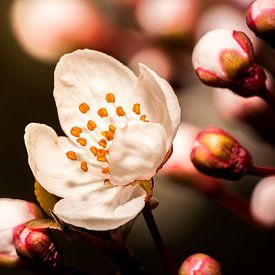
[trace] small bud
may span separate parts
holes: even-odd
[[[254,33],[260,38],[266,41],[271,44],[272,47],[275,47],[275,1],[273,0],[258,0],[251,3],[247,11],[246,19],[247,23],[247,24]]]
[[[61,263],[61,257],[59,252],[54,242],[46,229],[33,229],[24,224],[14,228],[13,234],[13,238],[16,251],[21,259],[33,262],[37,264],[46,266],[52,268],[57,268]]]
[[[248,97],[260,94],[261,90],[265,87],[266,76],[262,68],[254,62],[254,52],[253,47],[248,37],[243,32],[226,29],[216,29],[207,33],[199,40],[194,49],[192,59],[194,68],[200,80],[207,85],[215,87],[228,88],[245,97]]]
[[[275,193],[275,176],[271,176],[263,179],[259,182],[253,192],[251,200],[251,211],[252,215],[258,222],[264,226],[274,228],[275,226],[275,199],[274,201]]]
[[[219,263],[215,259],[210,256],[206,254],[201,253],[197,253],[190,256],[183,262],[181,266],[179,271],[179,275],[192,275],[196,274],[205,275],[221,275],[221,268]]]
[[[210,176],[223,178],[229,180],[237,180],[241,178],[246,175],[252,166],[252,159],[250,153],[234,138],[226,132],[218,128],[208,128],[201,131],[198,135],[195,143],[191,153],[191,159],[195,167],[201,172],[205,174]]]
[[[13,240],[13,232],[14,228],[23,223],[33,219],[42,217],[42,214],[38,207],[34,204],[26,201],[14,199],[2,198],[0,200],[0,266],[5,266],[7,267],[12,265],[16,265],[18,258],[15,248]]]

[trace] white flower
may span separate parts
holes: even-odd
[[[25,201],[21,200],[4,198],[0,198],[0,254],[12,257],[17,257],[17,256],[13,241],[13,229],[19,225],[28,221],[42,216],[38,208],[35,204]]]
[[[169,84],[144,65],[140,65],[140,75],[138,79],[129,69],[113,58],[100,52],[87,50],[79,50],[62,57],[55,70],[55,84],[54,93],[61,126],[68,137],[58,137],[53,129],[45,125],[32,123],[26,127],[25,141],[29,158],[29,163],[35,177],[46,190],[62,199],[55,204],[54,211],[57,216],[66,222],[83,228],[97,230],[107,230],[119,227],[134,218],[142,209],[145,203],[146,193],[140,185],[139,181],[151,179],[171,148],[172,142],[180,121],[180,110],[177,98]]]
[[[192,58],[193,66],[201,80],[210,85],[211,83],[215,86],[219,86],[220,82],[231,82],[235,77],[237,75],[249,66],[253,60],[253,49],[250,40],[244,33],[227,29],[215,29],[202,36],[194,48]]]

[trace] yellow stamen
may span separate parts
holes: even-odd
[[[140,114],[140,104],[139,103],[135,103],[133,106],[132,110],[134,110],[132,111],[138,115]]]
[[[108,93],[106,96],[106,101],[109,103],[114,103],[115,101],[115,97],[113,93]]]
[[[102,139],[97,143],[104,148],[106,148],[107,142],[105,139]]]
[[[107,153],[107,151],[103,149],[98,149],[98,156],[102,156],[105,157]]]
[[[103,117],[107,117],[108,116],[108,112],[107,112],[106,108],[100,108],[100,110],[99,108],[97,112],[99,116],[103,118]]]
[[[114,133],[110,131],[103,131],[102,130],[101,135],[106,138],[107,141],[109,141],[113,139],[114,137]]]
[[[87,124],[87,128],[91,131],[93,131],[97,126],[95,122],[91,120],[89,120]]]
[[[86,161],[82,161],[81,164],[80,168],[85,172],[89,171],[88,170],[87,162]]]
[[[109,131],[113,132],[114,134],[116,130],[116,127],[114,125],[110,124],[109,127]]]
[[[97,156],[97,160],[100,162],[106,162],[107,161],[106,157],[102,156]]]
[[[125,113],[122,107],[120,106],[116,108],[116,112],[118,116],[125,116]]]
[[[95,146],[91,146],[93,147],[90,147],[90,151],[95,155],[93,156],[97,156],[98,154],[98,148],[95,147]]]
[[[77,160],[77,156],[75,152],[73,151],[68,151],[66,154],[68,158],[68,159],[76,161],[74,160]]]
[[[72,126],[70,133],[75,137],[79,137],[82,132],[82,129],[80,127],[74,126],[73,128]]]
[[[106,174],[110,173],[110,168],[108,167],[106,167],[102,169],[102,173]]]
[[[148,120],[146,120],[146,115],[142,115],[140,118],[140,120],[145,121],[143,122],[148,122]]]
[[[79,108],[80,112],[84,113],[84,114],[88,112],[90,108],[88,104],[84,103],[83,103],[79,105]]]
[[[81,138],[81,137],[77,139],[77,142],[82,146],[86,146],[87,142],[88,141],[84,138]]]

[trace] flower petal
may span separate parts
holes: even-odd
[[[109,159],[108,159],[110,166],[110,180],[112,184],[119,185],[125,185],[137,180],[150,180],[155,174],[157,169],[164,159],[168,150],[166,142],[167,138],[164,128],[160,124],[140,121],[141,120],[130,119],[126,127],[117,130],[115,138],[109,150]]]
[[[66,222],[73,225],[91,230],[109,230],[114,229],[122,225],[135,218],[145,205],[145,200],[146,192],[138,185],[133,186],[131,185],[123,187],[118,186],[112,187],[105,187],[105,189],[100,191],[95,191],[90,197],[90,201],[80,201],[64,199],[60,200],[55,206],[54,211],[57,216]]]
[[[150,122],[155,122],[161,124],[164,128],[167,134],[167,144],[171,144],[173,139],[176,134],[180,121],[181,112],[178,100],[172,88],[167,81],[161,78],[154,72],[146,66],[140,63],[140,74],[137,86],[134,92],[134,97],[137,97],[141,104],[144,112],[147,116]]]
[[[65,133],[70,137],[70,131],[73,126],[78,126],[84,130],[89,119],[95,121],[97,125],[102,124],[102,119],[97,114],[98,109],[103,108],[107,108],[111,105],[106,100],[106,95],[111,92],[115,94],[116,103],[119,107],[124,101],[126,95],[134,89],[137,79],[133,72],[121,63],[112,57],[100,52],[88,50],[78,50],[72,53],[64,55],[60,60],[55,69],[55,82],[54,95],[56,102],[59,117],[61,125]],[[90,107],[90,111],[86,115],[79,111],[79,105],[86,102]]]
[[[88,199],[91,192],[98,189],[102,188],[103,184],[103,179],[101,175],[101,170],[102,168],[94,166],[93,163],[88,164],[89,172],[82,171],[80,167],[80,161],[74,161],[67,158],[65,153],[68,151],[74,151],[79,159],[83,160],[86,156],[85,152],[78,149],[65,137],[58,137],[53,129],[45,125],[41,124],[31,123],[26,127],[25,142],[29,159],[29,164],[35,177],[42,186],[49,192],[57,196],[67,198],[76,198],[80,200],[84,200]]]

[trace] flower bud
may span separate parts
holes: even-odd
[[[210,256],[206,254],[201,253],[197,253],[190,256],[183,262],[179,270],[179,275],[192,275],[196,274],[205,275],[221,275],[221,268],[219,263],[215,259]]]
[[[191,153],[191,159],[195,167],[201,172],[205,174],[210,176],[223,178],[229,180],[237,180],[241,178],[246,175],[252,166],[252,159],[250,153],[234,138],[226,132],[218,128],[206,128],[199,133]]]
[[[38,207],[34,204],[26,201],[6,198],[1,198],[0,201],[0,266],[4,265],[5,266],[9,266],[16,263],[18,261],[18,257],[14,246],[13,237],[13,229],[19,225],[27,221],[37,218],[42,217],[42,214]]]
[[[61,257],[59,252],[54,242],[46,229],[33,229],[24,224],[14,227],[13,238],[16,251],[21,259],[29,261],[52,268],[57,268],[61,263]]]
[[[252,195],[251,202],[251,212],[253,217],[261,224],[265,226],[274,228],[275,226],[275,199],[274,201],[275,193],[275,176],[271,176],[265,178],[260,181],[254,190]]]
[[[216,29],[207,33],[199,40],[194,49],[192,57],[193,66],[200,80],[207,85],[215,87],[229,88],[236,93],[246,97],[258,95],[265,86],[266,77],[262,68],[254,63],[254,54],[253,47],[248,37],[243,32],[226,29]]]
[[[254,33],[260,38],[266,41],[271,44],[272,47],[275,47],[275,1],[273,0],[258,0],[251,3],[248,9],[246,17],[247,24]]]

